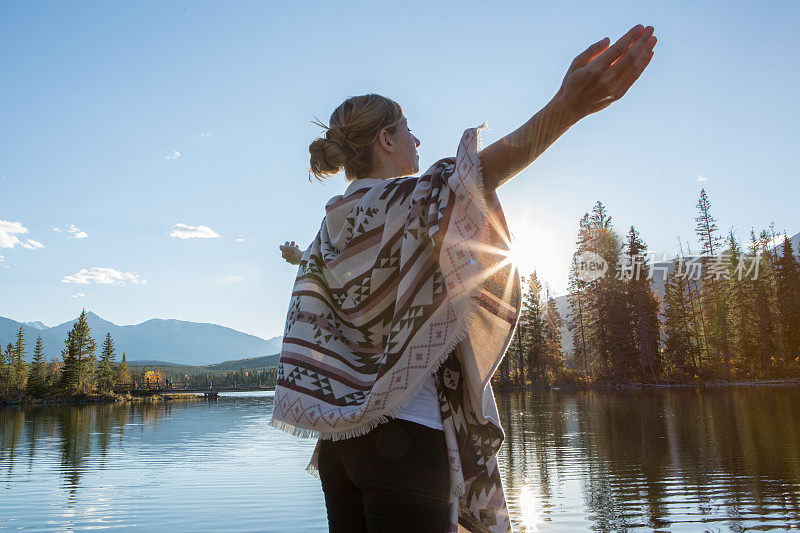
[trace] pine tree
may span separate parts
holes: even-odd
[[[700,197],[696,206],[699,212],[698,216],[695,218],[696,224],[696,233],[701,244],[700,254],[704,256],[714,256],[721,245],[721,237],[717,235],[718,229],[715,219],[710,215],[710,202],[704,189],[701,189]]]
[[[786,361],[791,361],[800,356],[800,268],[789,239],[785,237],[782,244],[782,252],[776,263],[777,271],[777,298],[781,338],[783,343],[784,357]]]
[[[589,216],[587,212],[581,219],[579,225],[579,235],[576,244],[577,248],[570,265],[568,295],[569,310],[567,316],[567,327],[572,337],[573,366],[583,371],[587,377],[592,363],[587,342],[587,300],[586,282],[582,277],[579,269],[578,256],[587,249],[587,243],[589,239]]]
[[[41,336],[39,334],[34,347],[34,352],[29,374],[28,389],[33,393],[38,395],[43,393],[47,387],[47,370],[43,344]]]
[[[598,365],[597,369],[602,377],[613,379],[630,376],[633,356],[631,326],[631,319],[625,296],[625,287],[623,282],[616,274],[616,266],[619,260],[621,249],[620,239],[611,225],[611,219],[601,202],[596,202],[589,219],[590,229],[590,250],[602,258],[608,266],[603,275],[587,284],[587,336],[588,344],[594,352]]]
[[[98,368],[97,377],[98,384],[102,390],[109,390],[113,385],[115,369],[114,370],[115,358],[114,344],[110,332],[107,332],[105,339],[102,346],[101,357]]]
[[[87,316],[84,308],[78,320],[73,325],[72,331],[73,331],[72,341],[75,346],[75,353],[77,362],[78,376],[78,387],[83,392],[87,392],[91,391],[94,385],[96,356],[95,357],[96,344],[95,340],[91,337],[91,329],[87,321]]]
[[[125,353],[123,353],[122,359],[120,363],[117,368],[116,383],[122,385],[129,383],[131,379]]]
[[[626,284],[627,299],[630,311],[630,316],[633,339],[633,346],[640,377],[645,378],[654,378],[661,373],[660,346],[660,326],[659,317],[660,301],[652,286],[652,281],[647,263],[643,259],[646,252],[646,245],[632,225],[627,235],[626,252],[626,259],[632,270]]]
[[[12,371],[13,373],[13,385],[19,393],[26,387],[27,373],[27,364],[25,360],[26,348],[25,333],[23,327],[20,327],[16,334],[16,340],[13,349],[13,353],[14,359]]]
[[[521,368],[521,377],[522,385],[526,386],[529,379],[541,385],[545,379],[545,349],[544,326],[541,297],[542,286],[538,279],[536,270],[529,277],[527,290],[523,297],[520,321],[524,334],[522,345],[524,350]]]
[[[691,317],[691,328],[694,333],[697,349],[697,366],[696,371],[698,375],[702,373],[704,368],[705,362],[710,359],[709,354],[707,328],[703,312],[701,292],[696,278],[694,272],[691,272],[688,262],[683,252],[683,246],[679,238],[680,254],[679,259],[676,264],[676,268],[681,268],[681,276],[686,276],[687,280],[686,284]],[[691,256],[691,251],[687,244],[687,249],[690,255],[690,260],[695,260]]]
[[[681,269],[680,259],[675,259],[673,271],[667,275],[665,282],[664,311],[664,329],[665,335],[664,358],[667,365],[681,374],[687,374],[692,371],[696,373],[700,364],[699,348],[694,338],[691,304],[689,297],[688,278],[682,274]]]
[[[0,347],[0,397],[4,396],[8,393],[8,389],[10,386],[11,367],[10,363],[11,345],[9,344],[4,354],[1,344]]]
[[[728,305],[726,295],[724,291],[724,279],[716,279],[711,274],[712,266],[720,260],[714,257],[721,251],[721,243],[722,239],[718,234],[718,228],[715,220],[710,213],[710,202],[703,188],[697,206],[699,212],[696,218],[696,233],[701,246],[700,252],[703,275],[700,297],[701,310],[705,324],[709,326],[706,330],[707,341],[712,349],[711,351],[718,365],[728,366],[730,355],[730,330],[728,322]]]
[[[63,365],[61,371],[61,375],[60,382],[62,387],[71,392],[77,392],[80,388],[80,367],[78,357],[78,348],[74,339],[75,335],[74,327],[69,331],[65,340],[65,347],[62,351]]]
[[[755,288],[752,279],[746,275],[745,267],[748,266],[748,258],[742,251],[731,229],[727,238],[728,268],[729,277],[726,289],[727,297],[730,304],[729,311],[733,357],[733,361],[739,372],[749,375],[757,374],[758,368],[758,320],[756,306]]]
[[[776,241],[766,230],[762,230],[757,239],[753,230],[750,235],[751,243],[751,249],[757,250],[761,259],[758,263],[758,278],[753,282],[757,289],[757,299],[759,319],[759,333],[761,348],[762,372],[772,374],[772,359],[778,360],[784,357],[783,343],[781,338],[780,321],[778,306],[778,278],[777,265],[778,259],[775,248],[770,244]],[[771,226],[771,232],[775,233]]]
[[[562,349],[562,340],[561,329],[564,325],[564,321],[557,309],[556,301],[550,296],[549,285],[546,285],[546,294],[545,313],[544,317],[545,329],[544,333],[545,341],[545,350],[547,366],[553,376],[564,367],[564,357]]]

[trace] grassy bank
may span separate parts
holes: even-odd
[[[134,395],[127,393],[100,392],[92,393],[58,394],[53,394],[40,397],[28,396],[0,397],[0,407],[15,405],[81,405],[101,403],[128,402],[151,402],[180,400],[181,401],[195,401],[203,399],[202,395],[190,394],[173,394],[169,393]]]

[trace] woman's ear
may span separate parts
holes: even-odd
[[[378,138],[378,144],[381,150],[391,153],[395,152],[395,142],[393,137],[386,129],[382,129],[379,133]]]

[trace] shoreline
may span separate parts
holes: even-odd
[[[557,385],[547,385],[499,387],[493,387],[494,392],[516,392],[540,390],[548,390],[564,392],[600,390],[601,391],[612,391],[654,389],[662,390],[671,389],[706,388],[758,386],[800,386],[800,378],[789,378],[785,379],[736,381],[713,381],[654,383],[635,383],[631,382],[619,383],[596,383],[584,385],[561,384]]]
[[[9,407],[47,406],[54,405],[77,405],[106,404],[126,402],[137,403],[167,401],[195,401],[204,399],[203,394],[185,393],[163,393],[134,396],[129,394],[121,395],[110,393],[102,394],[86,394],[71,396],[57,396],[41,398],[21,397],[5,399],[0,397],[0,408]]]
[[[800,386],[800,378],[736,381],[649,383],[597,383],[585,385],[540,385],[503,387],[493,386],[495,392],[554,391],[559,392],[592,391],[666,390],[671,389],[691,389],[733,387],[782,386]],[[156,393],[137,396],[107,393],[103,394],[78,395],[70,397],[57,397],[35,398],[28,397],[0,398],[0,408],[11,407],[105,404],[127,402],[135,403],[169,401],[196,401],[205,399],[201,393]]]

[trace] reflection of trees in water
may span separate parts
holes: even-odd
[[[64,479],[63,487],[67,489],[71,497],[77,492],[85,460],[91,454],[91,425],[94,419],[95,406],[90,406],[83,409],[62,409],[56,415],[60,431],[59,449],[61,464],[61,473]]]
[[[115,445],[123,445],[124,429],[130,421],[140,421],[142,425],[156,423],[171,413],[170,403],[160,404],[145,402],[138,404],[101,404],[81,406],[48,406],[4,409],[0,410],[0,467],[10,475],[17,457],[26,447],[30,469],[37,450],[37,443],[44,437],[58,437],[58,451],[60,463],[60,472],[63,477],[63,487],[69,491],[70,499],[76,494],[82,475],[87,469],[94,450],[98,451],[99,461],[94,467],[105,468],[108,451]],[[119,439],[112,439],[116,431]]]
[[[524,486],[531,486],[541,508],[545,510],[553,507],[553,492],[558,490],[559,478],[568,467],[567,448],[569,441],[566,416],[568,410],[563,405],[569,399],[544,390],[531,393],[501,393],[497,399],[499,411],[506,438],[498,456],[505,474],[504,485],[514,522],[522,522],[519,510],[519,497]]]
[[[550,392],[505,393],[498,395],[498,405],[507,437],[499,456],[504,468],[506,489],[512,506],[524,483],[531,487],[547,510],[567,479],[580,477],[589,518],[599,530],[615,530],[638,526],[661,527],[680,514],[680,520],[723,521],[726,527],[741,528],[743,520],[761,516],[796,520],[800,518],[800,390],[780,387],[736,388],[729,389],[616,392],[592,392],[569,394]]]
[[[588,450],[584,479],[587,504],[601,529],[615,529],[636,526],[660,524],[667,513],[664,507],[668,486],[664,481],[668,474],[670,453],[667,442],[664,438],[664,420],[660,398],[655,396],[633,397],[623,393],[607,394],[592,392],[578,397],[578,422],[587,437]]]
[[[23,431],[25,420],[24,411],[12,408],[8,409],[0,410],[0,429],[2,433],[0,436],[0,464],[10,479],[14,464],[14,458],[16,454],[17,445]]]

